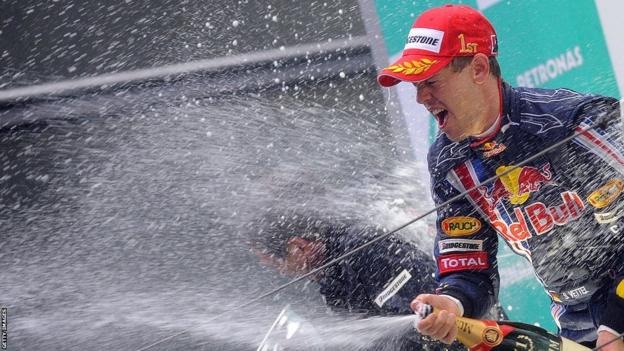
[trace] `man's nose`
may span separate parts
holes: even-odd
[[[416,87],[416,99],[419,104],[421,104],[425,105],[431,98],[430,90],[424,85],[421,85]]]

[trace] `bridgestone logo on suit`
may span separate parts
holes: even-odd
[[[441,254],[452,252],[471,251],[483,251],[483,240],[459,239],[448,239],[446,240],[442,240],[438,242],[439,252]]]
[[[379,307],[382,307],[384,303],[392,297],[404,286],[406,282],[412,278],[411,274],[405,268],[400,274],[391,281],[385,290],[384,290],[376,297],[375,302]]]

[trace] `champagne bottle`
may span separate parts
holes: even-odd
[[[568,339],[555,335],[539,327],[517,322],[485,320],[479,320],[462,317],[456,317],[457,332],[458,332],[456,339],[472,351],[590,351],[592,350]],[[438,312],[429,305],[422,305],[421,310],[417,312],[423,319],[432,313]]]

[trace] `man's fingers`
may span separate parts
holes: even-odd
[[[410,308],[417,314],[423,317],[422,313],[425,313],[425,311],[432,311],[429,309],[425,310],[423,306],[429,306],[433,307],[440,308],[440,297],[436,295],[428,294],[421,294],[416,297],[410,304]]]
[[[442,337],[439,339],[443,342],[447,344],[451,344],[454,340],[456,336],[457,332],[457,330],[455,322],[455,315],[449,312],[446,316],[445,325],[447,329],[446,330],[446,334]]]
[[[456,316],[454,313],[455,303],[446,297],[432,294],[420,294],[410,303],[410,307],[418,314],[424,304],[428,304],[438,309],[438,311],[424,318],[416,323],[416,328],[421,334],[426,335],[448,344],[452,343],[457,334],[456,325]]]
[[[426,335],[431,335],[437,319],[437,315],[436,314],[432,314],[428,316],[428,317],[421,320],[416,323],[416,328],[421,334]]]
[[[410,305],[411,309],[417,313],[421,305],[430,303],[430,294],[422,294],[418,296],[410,303]]]
[[[420,321],[416,324],[416,328],[421,334],[430,336],[447,344],[452,343],[456,336],[455,315],[444,310],[434,314],[433,314]]]
[[[454,321],[454,316],[446,311],[443,310],[438,313],[436,321],[436,325],[432,329],[434,330],[431,336],[448,344],[449,343],[453,341],[451,340],[450,342],[447,340],[451,337],[452,330],[455,326]]]

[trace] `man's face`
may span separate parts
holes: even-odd
[[[468,137],[482,132],[478,112],[480,103],[485,105],[486,101],[481,101],[480,95],[476,93],[478,87],[473,81],[471,67],[469,64],[460,71],[454,71],[448,66],[441,71],[425,81],[413,83],[417,90],[417,102],[424,105],[431,114],[436,118],[439,127],[452,141],[460,141]]]
[[[284,258],[279,258],[272,255],[260,254],[262,262],[278,269],[281,274],[297,276],[307,273],[318,266],[322,261],[324,257],[324,245],[319,241],[313,241],[294,236],[287,241],[286,254]]]

